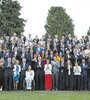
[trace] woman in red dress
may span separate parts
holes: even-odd
[[[52,88],[52,66],[53,65],[49,64],[49,60],[47,60],[47,64],[46,62],[44,69],[45,73],[45,90],[51,90]]]

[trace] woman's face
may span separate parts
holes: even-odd
[[[68,60],[67,63],[70,64],[70,60]]]
[[[78,66],[78,63],[75,63],[75,66]]]
[[[29,65],[28,70],[31,70],[31,66],[30,67]]]
[[[49,64],[49,60],[47,60],[47,64]]]

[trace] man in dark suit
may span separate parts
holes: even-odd
[[[21,71],[20,84],[20,89],[23,89],[23,81],[25,77],[25,73],[28,68],[28,64],[26,63],[26,59],[24,57],[22,60],[21,67]]]
[[[41,62],[41,57],[38,57],[38,62],[36,64],[36,90],[40,90],[38,89],[43,90],[43,82],[44,78],[43,80],[44,76],[44,64],[45,63]]]
[[[11,58],[11,54],[8,48],[5,52],[4,54],[3,52],[3,57],[5,61],[6,63],[9,57],[10,58]]]
[[[10,52],[13,52],[15,47],[16,46],[15,41],[12,40],[11,45],[9,47]]]
[[[5,78],[5,90],[8,90],[8,86],[10,91],[12,88],[12,83],[13,71],[14,66],[11,61],[11,57],[10,59],[9,57],[7,62],[5,62],[5,67],[4,65],[5,70],[5,74],[4,72]]]
[[[67,50],[65,55],[64,56],[65,62],[68,60],[72,60],[72,55],[71,55],[69,50]]]
[[[60,90],[64,90],[65,88],[65,74],[66,64],[64,60],[64,58],[62,58],[60,62]]]
[[[73,56],[72,57],[72,63],[74,67],[76,61],[77,62],[79,63],[80,62],[79,59],[79,55],[77,55],[77,51],[75,51]]]
[[[32,61],[34,57],[33,50],[30,50],[30,52],[27,56],[26,58],[29,65],[31,65],[31,67],[33,67],[32,64],[33,61]]]
[[[81,76],[81,90],[85,89],[86,91],[87,89],[87,70],[88,66],[85,62],[85,59],[82,59],[82,63],[80,65],[82,70],[81,73],[82,71]]]
[[[23,61],[21,60],[25,58],[26,60],[26,53],[24,49],[22,49],[22,53],[19,54],[20,63]]]

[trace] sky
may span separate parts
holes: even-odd
[[[21,6],[23,6],[23,8],[21,10],[21,16],[19,16],[27,20],[26,24],[25,25],[25,29],[24,27],[25,31],[24,34],[26,37],[29,33],[33,36],[31,37],[35,37],[37,34],[40,39],[42,35],[46,33],[44,26],[46,22],[46,19],[48,14],[48,10],[49,10],[51,6],[60,6],[66,9],[66,13],[72,18],[73,22],[73,23],[75,26],[75,30],[74,32],[77,37],[78,35],[78,38],[82,38],[80,37],[87,34],[87,30],[89,29],[90,25],[90,0],[17,0],[19,1]]]

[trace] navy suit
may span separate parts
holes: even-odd
[[[27,60],[27,62],[30,66],[31,64],[32,70],[34,66],[33,67],[33,63],[32,59],[34,59],[34,55],[32,54],[28,54],[26,58]]]
[[[25,65],[22,63],[21,64],[21,71],[20,84],[20,88],[23,89],[23,81],[25,77],[25,73],[28,68],[28,64],[25,63]],[[24,68],[25,67],[25,70]]]
[[[88,66],[85,62],[84,66],[82,63],[80,65],[82,70],[81,75],[81,89],[84,89],[82,88],[87,89],[87,70]]]
[[[8,60],[6,59],[11,58],[11,52],[10,54],[9,52],[7,57],[7,53],[3,53],[3,57],[6,63],[7,61]]]

